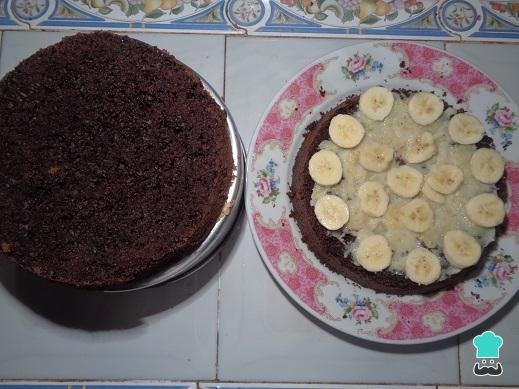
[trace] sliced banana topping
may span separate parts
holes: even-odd
[[[500,154],[495,150],[487,148],[479,148],[473,155],[470,161],[470,166],[472,174],[478,181],[488,184],[493,184],[499,181],[503,175],[505,166],[504,161]]]
[[[394,103],[394,97],[391,91],[383,87],[372,87],[361,94],[359,102],[359,108],[362,113],[370,119],[377,121],[381,121],[389,115]]]
[[[345,148],[352,148],[358,145],[362,140],[365,134],[365,130],[362,124],[357,119],[350,115],[340,114],[333,117],[329,126],[329,134],[332,141],[339,146]]]
[[[415,197],[420,191],[423,180],[423,175],[417,170],[408,166],[402,166],[390,169],[387,175],[387,184],[393,192],[401,197],[408,198]]]
[[[434,214],[429,204],[423,199],[418,198],[412,200],[401,208],[402,216],[402,221],[405,227],[412,231],[420,233],[424,232],[432,226],[434,222]]]
[[[392,251],[386,238],[381,235],[373,235],[361,240],[356,252],[356,258],[361,266],[368,271],[375,272],[383,270],[389,266],[391,262]]]
[[[436,147],[433,136],[430,132],[426,131],[422,133],[409,139],[405,152],[404,156],[405,160],[409,163],[420,163],[426,161],[436,154]]]
[[[386,170],[393,159],[394,152],[393,148],[386,145],[379,143],[374,142],[361,145],[359,161],[360,165],[367,170],[374,172],[381,172]]]
[[[334,195],[326,195],[315,202],[314,211],[319,223],[329,230],[337,230],[343,227],[349,221],[349,209],[345,201],[339,197]]]
[[[382,184],[375,182],[368,181],[360,186],[357,194],[360,201],[360,207],[362,211],[373,217],[380,217],[384,215],[388,207],[389,201],[389,197]]]
[[[441,265],[438,257],[430,251],[420,247],[413,250],[408,254],[405,265],[405,273],[408,278],[414,282],[423,285],[428,285],[438,280],[441,274]]]
[[[422,125],[427,125],[432,123],[440,117],[444,108],[443,102],[434,94],[425,92],[420,92],[413,95],[409,100],[408,107],[409,114],[415,123]]]
[[[454,193],[458,189],[461,184],[463,180],[463,173],[461,169],[454,165],[446,164],[441,164],[433,166],[426,178],[426,183],[434,190],[440,193],[445,194],[449,194]]]
[[[466,211],[469,218],[477,225],[488,228],[497,226],[503,222],[505,217],[505,209],[503,201],[496,195],[492,193],[483,193],[470,199],[466,205]]]
[[[311,157],[309,161],[309,173],[312,179],[318,184],[324,186],[331,186],[339,183],[342,177],[342,164],[337,154],[329,150],[320,150]]]
[[[449,121],[448,130],[449,134],[453,141],[465,145],[478,143],[482,138],[484,134],[484,129],[480,121],[472,115],[465,113],[460,113],[453,116]]]
[[[431,188],[427,183],[424,183],[422,187],[422,192],[425,196],[425,197],[434,202],[441,204],[445,203],[445,196]]]
[[[492,146],[478,149],[476,145],[484,136],[484,126],[477,118],[467,113],[459,114],[452,107],[445,111],[443,101],[431,93],[417,93],[409,97],[400,95],[382,87],[374,87],[361,94],[358,113],[334,115],[327,129],[330,137],[319,144],[320,151],[313,155],[308,166],[311,177],[315,182],[310,199],[318,222],[335,236],[346,232],[355,237],[351,253],[356,264],[371,272],[386,271],[402,274],[418,285],[431,285],[477,263],[483,250],[497,235],[495,227],[506,220],[505,203],[497,196],[495,184],[506,174],[504,159]]]
[[[463,231],[459,230],[453,230],[447,232],[444,237],[443,244],[443,249],[446,259],[454,266],[461,269],[471,266],[477,263],[481,255],[481,247],[475,238]]]

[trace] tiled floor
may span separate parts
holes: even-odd
[[[244,215],[221,252],[222,266],[217,259],[192,277],[175,284],[129,294],[102,294],[70,291],[56,286],[50,287],[3,264],[0,269],[0,378],[53,379],[145,379],[298,382],[339,382],[432,384],[519,385],[519,309],[517,305],[497,322],[493,321],[462,338],[460,348],[456,338],[434,344],[409,347],[381,346],[340,334],[316,322],[296,307],[278,287],[265,268],[254,245]],[[207,79],[225,98],[247,147],[263,112],[275,94],[298,70],[323,54],[358,41],[334,39],[267,38],[184,35],[134,34],[133,36],[171,51]],[[447,49],[471,61],[497,80],[518,101],[519,81],[516,69],[519,58],[519,45],[459,45],[447,44]],[[490,381],[472,376],[471,369],[475,359],[469,337],[489,327],[505,338],[502,361],[505,373],[497,380]],[[65,33],[3,32],[0,56],[0,76],[37,49],[59,40]],[[239,384],[219,385],[236,388]],[[444,44],[437,41],[436,46],[443,48]],[[203,387],[216,387],[213,382]]]
[[[455,339],[430,347],[424,346],[414,347],[403,352],[401,348],[379,346],[347,337],[323,328],[294,306],[272,280],[255,249],[250,232],[244,222],[233,251],[227,255],[230,259],[225,262],[221,280],[219,355],[218,375],[221,380],[248,380],[355,382],[372,382],[439,383],[458,383],[457,354],[457,344]],[[249,143],[258,121],[269,103],[281,87],[301,68],[326,53],[355,42],[335,40],[317,39],[247,38],[231,37],[227,39],[226,101],[236,121],[245,144]],[[388,365],[387,361],[398,348],[398,356]],[[401,374],[411,362],[414,367]],[[435,43],[441,48],[443,43]]]
[[[480,332],[483,327],[476,329],[465,334],[460,337],[460,359],[461,379],[463,383],[474,385],[482,384],[489,385],[495,384],[510,385],[519,385],[519,373],[517,369],[519,365],[519,352],[513,349],[519,345],[519,309],[516,305],[514,309],[506,309],[496,318],[490,321],[487,328],[491,328],[502,336],[505,340],[502,350],[503,355],[502,360],[503,370],[507,368],[515,374],[504,374],[498,378],[482,377],[476,377],[472,372],[474,361],[474,350],[471,339]],[[471,45],[447,44],[447,50],[475,64],[490,75],[517,101],[519,100],[519,78],[515,76],[515,70],[510,64],[519,62],[519,48],[515,46],[489,45]],[[516,295],[515,304],[518,299]]]

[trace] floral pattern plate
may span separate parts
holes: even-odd
[[[299,73],[279,92],[261,120],[250,147],[247,171],[246,203],[249,221],[256,244],[267,267],[276,280],[295,302],[321,321],[343,332],[377,342],[407,344],[430,342],[452,336],[475,326],[491,316],[515,295],[519,282],[518,236],[519,226],[519,170],[518,107],[501,87],[474,66],[446,52],[431,47],[405,42],[365,43],[345,48],[330,54],[313,63]],[[453,289],[428,296],[397,296],[376,293],[330,271],[320,263],[301,241],[300,233],[293,219],[289,217],[291,204],[287,196],[294,158],[301,144],[306,126],[347,96],[375,85],[385,85],[391,88],[403,88],[444,92],[445,100],[454,106],[464,108],[478,117],[507,161],[507,172],[509,188],[507,233],[499,240],[497,249],[485,259],[486,263],[480,274],[459,284]]]

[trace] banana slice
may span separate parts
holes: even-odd
[[[484,134],[484,129],[480,121],[472,115],[465,113],[460,113],[453,116],[450,120],[448,126],[448,132],[453,141],[462,144],[474,144],[480,141]]]
[[[349,209],[345,201],[339,197],[334,195],[325,195],[316,202],[314,209],[315,214],[320,224],[329,230],[337,230],[343,227],[349,221]]]
[[[454,266],[461,269],[471,266],[477,263],[481,255],[481,247],[475,238],[463,231],[459,230],[453,230],[447,232],[444,237],[443,244],[443,249],[446,259]]]
[[[361,94],[359,101],[359,110],[370,119],[378,121],[381,121],[389,115],[393,106],[394,101],[394,97],[391,91],[383,87],[372,87]]]
[[[489,228],[494,227],[502,223],[505,217],[505,209],[503,201],[496,195],[491,193],[484,193],[471,198],[468,202],[465,207],[468,217],[476,224],[480,226]]]
[[[420,92],[413,95],[408,102],[408,109],[410,117],[418,124],[423,125],[427,125],[432,123],[438,119],[442,113],[444,108],[444,104],[438,97],[431,93],[424,92]]]
[[[375,172],[381,172],[386,170],[393,159],[394,152],[393,148],[386,145],[374,142],[375,143],[366,143],[361,146],[359,161],[360,165],[367,170]]]
[[[458,189],[461,184],[463,180],[463,172],[458,167],[454,165],[444,164],[440,164],[432,167],[426,179],[426,183],[434,190],[440,193],[445,194],[449,194],[454,193]]]
[[[426,182],[422,187],[422,193],[430,200],[437,203],[441,204],[445,203],[445,196],[431,188]]]
[[[418,198],[412,200],[401,208],[402,214],[402,221],[405,227],[412,231],[420,233],[426,231],[433,225],[434,221],[434,215],[432,210],[428,203],[423,199]]]
[[[408,141],[406,150],[404,156],[405,160],[409,163],[420,163],[425,161],[431,158],[436,152],[436,147],[433,136],[430,132],[424,132],[414,137],[413,137]]]
[[[441,274],[441,265],[438,257],[429,250],[420,247],[413,250],[408,254],[405,265],[405,273],[408,278],[414,282],[423,285],[428,285],[438,280]]]
[[[420,191],[423,180],[423,175],[417,170],[406,165],[390,169],[387,175],[387,184],[393,192],[401,197],[408,198],[415,197]]]
[[[504,160],[498,152],[489,148],[481,148],[474,153],[470,161],[471,172],[476,179],[487,184],[493,184],[499,181],[499,179],[504,175]]]
[[[329,186],[337,184],[342,179],[342,164],[338,156],[333,152],[329,150],[321,150],[312,155],[309,161],[309,173],[312,179],[318,184],[324,186]]]
[[[329,127],[329,134],[332,141],[339,146],[345,148],[352,148],[358,145],[364,137],[365,131],[364,127],[357,119],[350,115],[338,114],[332,118]]]
[[[383,185],[377,182],[368,181],[361,185],[358,190],[357,195],[360,201],[360,207],[362,211],[371,216],[376,217],[380,217],[384,215],[388,207],[389,201],[389,196],[385,190]]]
[[[371,272],[375,272],[380,271],[388,267],[391,263],[392,251],[386,238],[381,235],[372,235],[362,240],[359,245],[356,252],[356,257],[360,265],[365,269]]]

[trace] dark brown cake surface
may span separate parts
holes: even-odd
[[[371,288],[378,292],[403,295],[429,293],[454,286],[465,278],[482,264],[487,253],[493,248],[495,243],[484,248],[480,261],[476,265],[462,270],[456,274],[428,285],[418,285],[403,275],[386,270],[378,272],[370,272],[355,264],[351,255],[344,257],[345,246],[351,244],[356,239],[354,235],[344,234],[340,239],[334,236],[318,222],[311,204],[312,191],[315,184],[308,171],[308,163],[312,155],[319,150],[319,144],[329,138],[328,129],[332,118],[339,114],[352,114],[357,111],[359,96],[354,95],[346,99],[337,106],[322,114],[321,118],[307,127],[304,140],[295,158],[289,196],[292,203],[292,210],[291,215],[295,220],[300,230],[303,241],[314,254],[318,260],[331,270],[365,287]],[[504,202],[507,198],[506,175],[496,184],[498,195]],[[493,140],[486,135],[476,146],[494,148]],[[504,231],[506,222],[496,228],[496,240]],[[407,97],[411,92],[399,90],[395,92]]]
[[[0,81],[0,250],[22,267],[45,278],[82,287],[102,287],[118,285],[144,276],[183,257],[199,246],[217,220],[225,203],[233,172],[233,162],[225,114],[204,89],[201,82],[193,72],[166,52],[134,39],[104,32],[65,37],[60,43],[41,50],[22,62]]]

